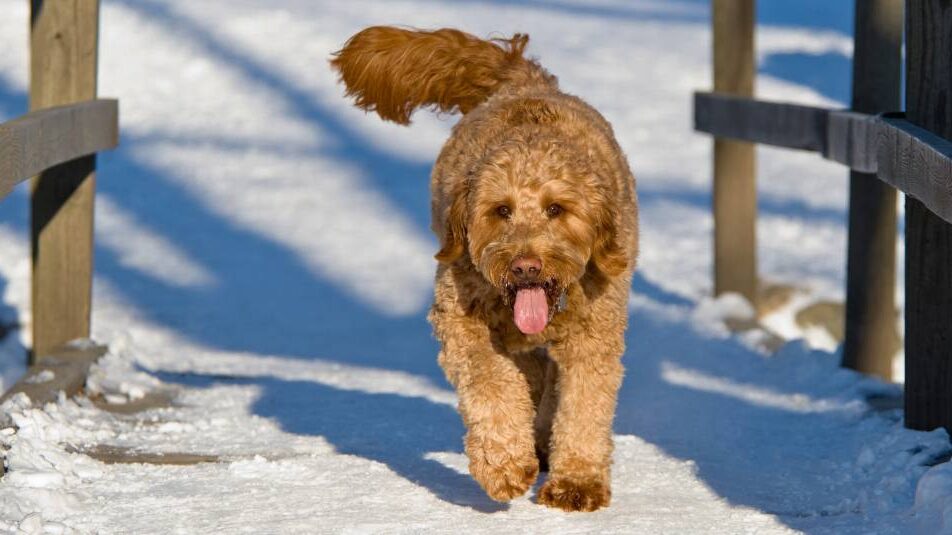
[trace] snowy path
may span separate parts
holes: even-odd
[[[5,407],[20,428],[15,435],[0,434],[11,470],[0,483],[0,531],[161,533],[258,532],[457,532],[461,531],[669,533],[903,533],[938,526],[943,499],[914,501],[917,481],[948,450],[946,434],[904,431],[896,410],[872,411],[866,397],[896,398],[899,389],[837,369],[835,356],[794,342],[770,358],[756,350],[758,332],[732,337],[720,320],[736,306],[709,300],[709,140],[690,131],[690,91],[709,86],[707,1],[381,1],[377,2],[104,0],[99,94],[121,98],[123,147],[100,158],[94,335],[112,349],[89,384],[113,403],[171,391],[174,405],[128,416],[104,411],[85,400],[32,409],[16,402]],[[435,363],[436,347],[425,322],[436,246],[428,228],[427,170],[454,120],[419,114],[411,130],[385,124],[347,106],[324,59],[354,31],[374,23],[461,27],[478,34],[526,32],[532,36],[530,48],[570,91],[589,99],[612,121],[640,182],[643,254],[633,293],[626,380],[617,413],[613,506],[592,515],[570,515],[541,508],[526,497],[505,506],[489,501],[467,473],[455,400]],[[799,302],[841,298],[846,184],[843,170],[809,155],[761,150],[761,267],[767,280],[797,284]],[[850,50],[849,21],[813,0],[814,28],[797,28],[796,14],[762,1],[760,94],[818,104],[841,99]],[[0,314],[29,326],[26,189],[0,204]],[[0,120],[25,110],[27,3],[0,0]],[[94,445],[217,456],[222,462],[185,466],[104,464],[78,452]],[[19,361],[0,355],[0,381],[4,387],[21,371]],[[780,315],[773,324],[787,335],[799,334],[790,316]],[[948,494],[948,479],[936,476],[930,496]],[[11,356],[28,340],[7,339],[0,351]]]

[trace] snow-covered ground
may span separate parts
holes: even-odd
[[[396,533],[476,531],[666,533],[867,533],[952,532],[952,471],[948,459],[947,434],[905,431],[898,409],[871,408],[866,399],[896,400],[900,389],[838,368],[836,355],[793,341],[771,357],[758,349],[761,331],[732,336],[721,320],[744,309],[732,300],[710,301],[710,139],[691,131],[690,91],[710,86],[707,0],[466,0],[311,1],[307,0],[103,0],[99,94],[121,98],[122,147],[100,157],[93,337],[111,349],[93,373],[87,390],[117,404],[168,392],[173,406],[132,414],[106,412],[85,398],[36,408],[17,398],[3,407],[19,429],[0,430],[8,471],[0,483],[0,530],[57,533],[359,532]],[[490,501],[467,474],[455,398],[435,363],[436,346],[425,323],[436,245],[428,230],[428,169],[455,118],[418,114],[411,129],[385,124],[347,105],[325,60],[349,35],[370,24],[460,27],[479,35],[531,34],[530,48],[570,91],[591,101],[612,123],[637,175],[642,215],[642,255],[632,297],[626,376],[617,414],[613,506],[593,514],[563,514],[522,498],[506,506]],[[841,299],[845,248],[846,171],[813,155],[760,148],[760,264],[764,279],[798,287],[797,303]],[[847,97],[852,2],[760,0],[760,96],[834,105]],[[27,188],[22,187],[0,205],[0,319],[24,326],[0,346],[0,386],[7,388],[22,371],[21,350],[30,341]],[[26,110],[28,2],[0,0],[0,121]],[[104,464],[82,453],[98,445],[140,452],[211,455],[220,461],[196,465]]]

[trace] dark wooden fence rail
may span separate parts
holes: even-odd
[[[865,114],[889,110],[877,108],[898,99],[897,80],[901,10],[900,0],[857,0],[854,78],[854,111],[836,110],[713,93],[695,93],[695,128],[723,139],[766,144],[815,152],[851,168],[850,243],[848,274],[847,343],[844,365],[888,377],[885,328],[891,330],[894,284],[895,199],[881,188],[887,186],[906,193],[906,382],[905,395],[906,425],[920,430],[943,426],[952,433],[952,141],[952,7],[948,0],[909,0],[905,5],[908,67],[906,99],[908,118],[901,113]],[[713,0],[715,35],[719,0]]]
[[[89,365],[105,351],[99,346],[72,347],[66,344],[72,340],[89,336],[93,246],[92,237],[95,153],[118,145],[118,101],[96,99],[96,78],[99,0],[31,0],[31,63],[30,114],[0,125],[0,198],[7,195],[15,185],[34,176],[31,201],[32,305],[33,343],[27,375],[0,397],[0,402],[19,392],[27,394],[36,405],[54,401],[60,390],[71,396],[82,388]],[[29,379],[41,372],[53,372],[53,380],[36,382]]]
[[[917,199],[946,222],[952,223],[952,143],[906,120],[903,113],[874,115],[793,104],[768,102],[711,93],[695,93],[695,129],[719,137],[800,150],[817,152],[824,157],[879,180]]]

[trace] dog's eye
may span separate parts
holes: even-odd
[[[511,209],[505,205],[501,205],[496,208],[496,213],[500,218],[508,219],[511,215]]]
[[[553,204],[549,205],[546,210],[546,214],[551,218],[556,217],[563,213],[564,209],[561,205],[553,203]]]

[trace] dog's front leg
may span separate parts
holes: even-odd
[[[525,493],[535,481],[540,467],[535,452],[533,421],[534,410],[529,383],[513,358],[496,350],[487,338],[466,336],[472,330],[458,329],[444,339],[444,346],[439,358],[441,365],[458,392],[460,413],[466,427],[465,450],[470,462],[470,472],[492,499],[499,501],[508,501]]]
[[[550,355],[558,366],[558,405],[552,428],[549,478],[540,490],[538,497],[539,503],[569,511],[592,511],[608,505],[611,497],[610,482],[610,466],[613,447],[612,425],[623,369],[620,359],[624,347],[621,336],[602,338],[591,336],[577,335],[550,347]]]

